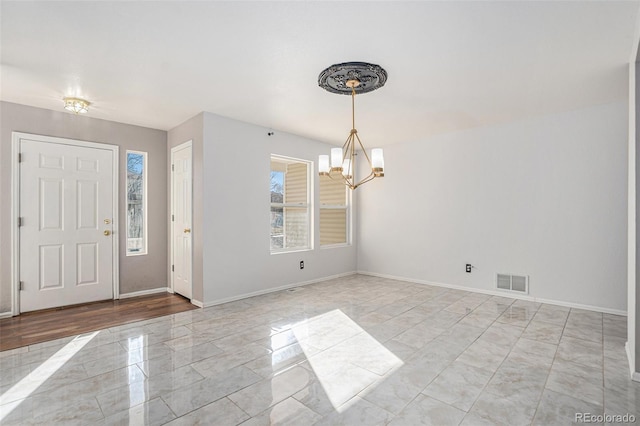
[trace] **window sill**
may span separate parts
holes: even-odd
[[[132,257],[139,256],[143,256],[149,254],[146,252],[143,252],[139,253],[126,253],[126,257]]]
[[[341,243],[339,244],[321,245],[320,248],[322,250],[328,249],[341,248],[350,247],[353,245],[349,243]]]
[[[270,251],[270,255],[275,255],[291,253],[296,253],[312,251],[314,249],[310,248],[301,248],[299,249],[286,249],[274,251]]]

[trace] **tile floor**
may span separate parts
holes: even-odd
[[[174,425],[379,425],[529,425],[566,425],[576,422],[576,413],[633,415],[640,424],[640,383],[630,382],[624,348],[626,321],[624,317],[359,275],[339,279],[208,308],[176,314],[0,353],[0,420],[1,424]]]

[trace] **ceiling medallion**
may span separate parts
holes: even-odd
[[[355,89],[356,94],[367,93],[382,87],[386,83],[387,77],[387,73],[383,68],[378,65],[364,62],[347,62],[330,66],[321,72],[318,78],[318,85],[329,92],[334,93],[348,95],[352,95],[352,88],[347,86],[347,82],[351,80],[359,81],[359,85],[353,89]]]

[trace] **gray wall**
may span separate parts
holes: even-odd
[[[90,118],[86,116],[77,116],[69,113],[36,108],[0,101],[0,192],[2,201],[0,207],[0,312],[7,312],[11,310],[11,246],[10,242],[11,192],[11,136],[13,131],[118,145],[120,149],[120,170],[119,174],[120,206],[119,218],[120,252],[120,294],[167,287],[166,265],[167,261],[167,194],[166,190],[167,174],[167,133],[163,131]],[[125,235],[126,215],[125,191],[126,179],[126,149],[148,152],[148,221],[148,255],[126,257]]]
[[[270,215],[269,181],[270,155],[275,154],[315,161],[318,155],[330,152],[329,145],[276,131],[274,136],[267,136],[269,129],[204,112],[196,116],[168,132],[169,161],[171,148],[191,140],[193,149],[193,299],[207,306],[226,301],[266,292],[282,287],[354,272],[356,268],[356,245],[326,249],[319,249],[317,204],[318,182],[314,177],[314,250],[270,255],[269,243]],[[299,260],[305,260],[305,270],[299,270]]]
[[[168,145],[167,152],[168,170],[171,159],[170,149],[190,140],[192,144],[193,197],[192,248],[193,254],[192,263],[192,299],[199,302],[203,302],[203,182],[203,113],[201,113],[168,132]],[[167,194],[170,205],[171,176],[167,176]],[[170,264],[167,272],[169,277],[168,281],[170,284]],[[167,252],[170,260],[170,245]],[[169,211],[172,206],[168,205]]]
[[[370,184],[359,193],[358,267],[360,271],[488,291],[494,290],[496,272],[530,275],[530,295],[539,299],[583,305],[619,312],[626,312],[627,228],[627,108],[626,101],[533,118],[517,122],[448,134],[422,141],[385,147],[385,178]],[[466,262],[476,266],[472,273],[465,273]]]
[[[326,144],[278,131],[272,136],[267,135],[270,129],[222,117],[209,113],[204,113],[204,129],[203,160],[206,167],[203,171],[203,215],[204,303],[209,305],[250,295],[266,292],[277,288],[355,272],[356,266],[356,244],[335,248],[319,248],[318,189],[317,169],[313,171],[313,250],[275,254],[270,254],[270,218],[269,175],[271,154],[287,156],[316,162],[319,154],[328,154],[331,146]],[[299,270],[299,260],[305,261],[305,270]]]

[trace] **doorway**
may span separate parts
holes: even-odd
[[[13,213],[16,219],[14,237],[14,314],[114,298],[118,296],[117,278],[118,246],[114,232],[117,228],[117,194],[118,146],[20,133],[13,133],[13,148],[15,152]]]
[[[171,149],[171,220],[170,224],[171,246],[171,283],[173,291],[187,298],[192,300],[192,178],[192,142],[188,141]]]

